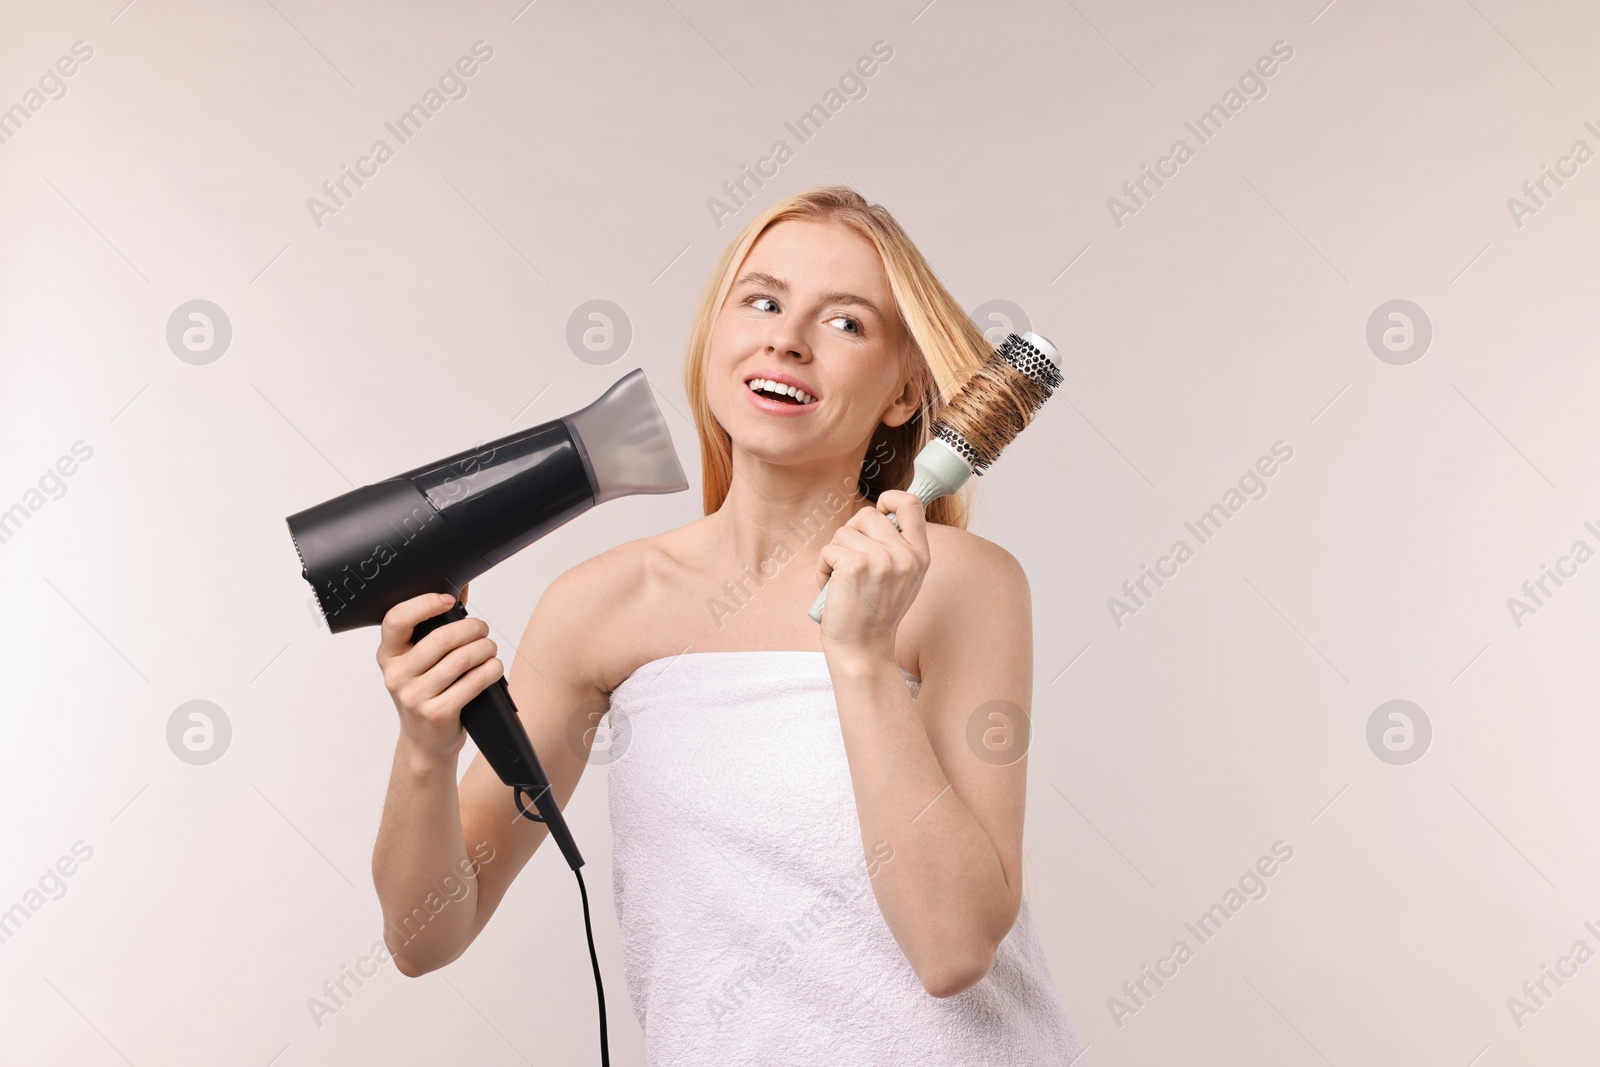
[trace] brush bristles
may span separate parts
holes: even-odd
[[[1059,368],[1037,348],[1012,333],[940,413],[933,432],[965,458],[979,476],[1020,433],[1063,380]]]

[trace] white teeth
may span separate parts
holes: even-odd
[[[770,380],[759,378],[751,378],[747,384],[752,391],[759,391],[763,390],[784,393],[796,399],[802,404],[814,403],[816,398],[803,390]]]

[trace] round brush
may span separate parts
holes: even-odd
[[[907,491],[926,503],[957,491],[973,473],[980,475],[1032,420],[1037,411],[1062,382],[1060,353],[1048,340],[1035,333],[1009,334],[943,411],[935,423],[932,437],[914,459],[914,477]],[[808,613],[813,622],[821,623],[831,576]],[[894,512],[887,515],[898,530],[899,526]]]

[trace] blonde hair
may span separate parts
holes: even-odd
[[[901,370],[922,396],[918,412],[897,428],[880,423],[866,452],[857,487],[873,503],[884,489],[906,489],[912,480],[914,458],[929,439],[946,402],[956,396],[971,375],[988,360],[992,348],[886,208],[869,203],[848,185],[813,188],[776,202],[748,223],[724,249],[705,286],[689,332],[684,369],[684,388],[700,437],[704,514],[717,512],[726,498],[732,476],[732,439],[712,413],[707,397],[706,376],[714,321],[734,281],[735,272],[759,236],[777,222],[794,219],[845,224],[873,244],[882,260],[900,319],[911,341],[901,352]],[[972,479],[957,493],[934,500],[926,507],[926,520],[965,529],[971,512]]]

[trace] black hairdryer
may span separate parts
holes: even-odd
[[[413,644],[441,625],[467,617],[460,591],[473,578],[595,505],[620,496],[677,492],[689,487],[643,369],[634,369],[582,410],[342,495],[286,518],[291,536],[331,633],[379,624],[392,605],[427,592],[451,592],[457,603],[413,629]],[[514,802],[523,816],[546,825],[578,879],[599,1005],[602,1066],[609,1063],[604,996],[578,851],[502,676],[464,706],[460,719],[488,763],[513,791]],[[532,799],[538,815],[523,803],[524,794]]]
[[[459,593],[473,578],[593,506],[626,495],[671,493],[689,488],[667,428],[642,369],[633,370],[581,410],[342,495],[287,517],[289,530],[331,633],[378,624],[394,604],[426,592],[449,592],[458,599],[450,610],[425,621],[413,630],[413,643],[437,627],[467,617]],[[583,864],[502,676],[463,708],[461,723],[503,782],[512,787],[515,804],[525,817],[545,824],[574,872]],[[524,793],[534,801],[537,816],[523,804]]]

